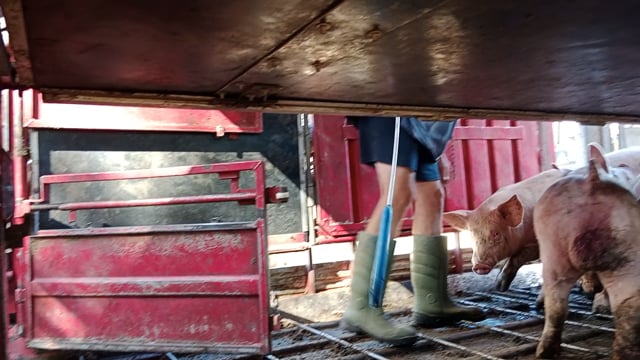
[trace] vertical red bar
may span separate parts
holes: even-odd
[[[24,223],[24,213],[22,205],[22,201],[28,198],[26,162],[27,142],[27,134],[23,131],[22,122],[22,101],[17,91],[11,91],[9,101],[9,124],[11,131],[11,148],[10,152],[13,160],[13,170],[15,206],[14,215],[12,219],[13,224],[19,225]]]
[[[261,338],[265,338],[265,342],[261,346],[261,351],[266,354],[271,351],[269,305],[270,307],[269,290],[269,274],[268,237],[267,230],[265,225],[266,221],[266,202],[265,195],[266,187],[264,163],[261,161],[254,167],[255,181],[255,190],[256,196],[255,205],[259,211],[259,217],[256,221],[258,237],[257,242],[258,266],[259,278],[263,280],[259,284],[258,294],[260,303],[260,314]]]
[[[523,137],[522,141],[517,141],[515,150],[518,154],[517,159],[517,173],[519,176],[516,181],[522,180],[537,174],[541,171],[539,141],[538,126],[536,121],[517,121],[516,124],[523,127]]]
[[[0,345],[0,358],[5,359],[7,358],[8,330],[9,323],[8,310],[9,306],[8,302],[14,298],[9,295],[9,286],[8,279],[6,275],[9,269],[8,265],[7,256],[5,253],[6,244],[5,233],[4,227],[0,232],[0,273],[2,277],[0,285],[1,287],[0,292],[3,300],[0,305],[0,337],[2,338],[2,342]]]
[[[465,146],[462,140],[456,140],[454,139],[445,150],[448,158],[451,163],[451,178],[449,183],[445,185],[445,190],[446,194],[445,201],[445,211],[448,211],[460,209],[467,209],[470,205],[470,201],[468,197],[467,186],[467,175],[465,169],[465,164],[467,160],[467,155],[465,152]]]
[[[33,310],[31,301],[24,301],[31,298],[31,286],[32,276],[31,271],[32,267],[31,260],[31,256],[30,239],[28,235],[23,238],[22,259],[23,283],[24,295],[22,300],[21,298],[22,303],[27,305],[23,306],[25,316],[23,336],[27,339],[27,341],[33,338]]]
[[[271,351],[270,326],[270,303],[269,290],[270,286],[269,281],[269,260],[267,248],[267,234],[265,225],[266,219],[264,219],[257,219],[257,230],[259,238],[257,241],[258,246],[257,253],[258,254],[259,278],[263,280],[259,285],[258,293],[260,304],[260,315],[261,319],[260,324],[261,328],[260,330],[261,334],[260,338],[265,339],[265,342],[261,344],[261,350],[265,355]]]
[[[266,200],[265,196],[266,186],[264,164],[262,161],[255,166],[254,171],[255,173],[256,207],[264,212],[266,209]]]
[[[346,156],[346,179],[345,190],[349,195],[345,204],[347,213],[350,214],[349,219],[350,222],[358,222],[361,218],[360,199],[362,198],[361,173],[359,163],[360,154],[359,149],[359,135],[357,130],[353,125],[347,124],[345,120],[342,125],[342,133],[344,141],[344,149]]]
[[[492,188],[492,192],[494,192],[506,185],[512,184],[516,182],[515,169],[512,165],[514,162],[515,155],[512,150],[512,143],[519,140],[507,139],[498,139],[494,140],[489,140],[490,151],[491,155],[491,170],[493,174]],[[494,127],[513,127],[510,120],[489,120],[488,122],[489,128]]]
[[[315,115],[314,120],[313,139],[316,191],[318,216],[316,220],[317,224],[327,228],[332,222],[353,222],[351,205],[344,199],[352,199],[351,190],[349,184],[349,158],[341,131],[344,123],[344,116]]]
[[[468,154],[472,154],[465,163],[465,168],[469,178],[474,180],[468,183],[468,192],[471,202],[468,207],[471,209],[476,208],[478,205],[493,193],[492,180],[492,174],[490,164],[490,157],[488,141],[484,139],[474,139],[470,140],[465,140]],[[473,126],[486,127],[486,120],[466,119],[466,126]]]

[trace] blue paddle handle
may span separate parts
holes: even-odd
[[[389,258],[389,250],[391,238],[391,224],[393,211],[391,205],[387,205],[384,209],[382,215],[380,225],[378,240],[373,261],[369,294],[369,305],[372,307],[378,308],[382,307],[385,287],[387,282]]]

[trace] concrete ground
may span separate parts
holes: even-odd
[[[299,295],[279,296],[278,301],[278,309],[313,322],[321,322],[338,320],[346,307],[349,297],[349,288],[339,288],[308,295]],[[497,268],[485,276],[472,273],[454,274],[448,276],[449,293],[454,301],[457,293],[468,292],[478,291],[487,292],[494,289],[499,271]],[[407,282],[400,283],[390,281],[385,294],[384,306],[385,311],[407,309],[411,309],[413,302],[413,293],[404,286]],[[541,264],[530,264],[521,268],[511,286],[513,287],[526,288],[540,285],[542,281],[541,272]]]

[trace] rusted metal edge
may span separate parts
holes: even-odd
[[[544,319],[544,315],[542,315],[535,313],[519,311],[497,306],[483,304],[475,302],[464,300],[458,300],[456,301],[462,304],[479,307],[485,309],[490,309],[495,310],[501,312],[515,314],[524,316],[533,317]],[[588,328],[595,329],[605,332],[615,333],[615,329],[603,326],[592,325],[590,324],[578,322],[576,321],[566,320],[564,324]]]
[[[520,338],[529,340],[537,343],[540,341],[540,337],[533,336],[509,330],[498,327],[484,325],[467,321],[465,320],[460,321],[466,325],[470,327],[478,327],[486,329],[492,332],[514,336]],[[596,354],[602,356],[606,356],[610,355],[607,353],[578,346],[570,344],[564,342],[559,345],[564,349],[568,349],[580,352]],[[589,331],[592,336],[595,331]]]
[[[474,294],[484,296],[488,296],[495,299],[503,300],[531,306],[535,306],[535,302],[529,301],[522,298],[518,298],[517,295],[511,294],[510,293],[510,297],[487,293],[485,292],[474,292]],[[608,320],[613,320],[613,315],[595,313],[578,309],[572,307],[573,304],[569,304],[568,308],[568,312],[585,316],[595,317]]]
[[[257,343],[254,345],[245,344],[241,345],[213,345],[209,342],[175,342],[161,341],[155,342],[150,340],[132,341],[112,341],[81,339],[77,340],[63,339],[35,339],[28,342],[28,346],[35,349],[48,350],[79,350],[102,351],[133,352],[138,351],[171,352],[200,353],[215,353],[256,355],[263,354],[262,344]]]
[[[281,313],[283,317],[288,319],[291,323],[297,327],[309,332],[327,339],[333,342],[338,344],[343,347],[363,354],[370,358],[378,360],[389,360],[385,357],[380,355],[363,348],[356,344],[354,344],[322,331],[288,318],[286,315]]]
[[[60,237],[81,236],[114,235],[144,234],[149,233],[162,233],[185,232],[208,231],[223,231],[246,230],[255,230],[258,222],[252,221],[250,222],[234,222],[212,223],[183,224],[167,225],[130,226],[95,228],[65,229],[40,230],[36,235],[31,235],[30,238]]]
[[[537,292],[532,291],[514,287],[511,287],[508,291],[508,295],[512,297],[519,296],[516,294],[520,294],[523,296],[530,298],[537,299],[541,288],[539,288]],[[591,308],[592,306],[592,301],[588,301],[579,299],[572,299],[571,302],[572,305],[577,305],[586,307]],[[608,317],[611,318],[613,317]]]
[[[501,358],[493,356],[489,354],[466,347],[443,339],[431,336],[422,333],[418,333],[419,337],[424,339],[430,341],[458,350],[471,354],[472,354],[484,359],[495,360],[505,360]]]
[[[22,86],[27,87],[33,86],[34,82],[32,67],[28,45],[27,34],[23,10],[22,0],[0,0],[0,5],[7,24],[7,28],[10,35],[10,47],[16,62],[15,66],[17,74],[16,82]]]
[[[344,115],[348,114],[355,115],[415,116],[427,119],[480,118],[501,119],[511,119],[539,121],[552,121],[571,120],[591,124],[603,125],[609,122],[640,122],[640,115],[583,113],[551,111],[535,111],[511,109],[495,109],[401,105],[290,99],[255,99],[251,101],[245,99],[221,98],[215,95],[188,95],[153,93],[47,88],[40,88],[45,102],[111,105],[164,107],[205,109],[226,109],[278,113],[315,113]]]

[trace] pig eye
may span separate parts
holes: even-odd
[[[496,238],[497,240],[500,234],[498,233],[500,232],[495,231],[493,232],[491,232],[491,238],[495,240]]]

